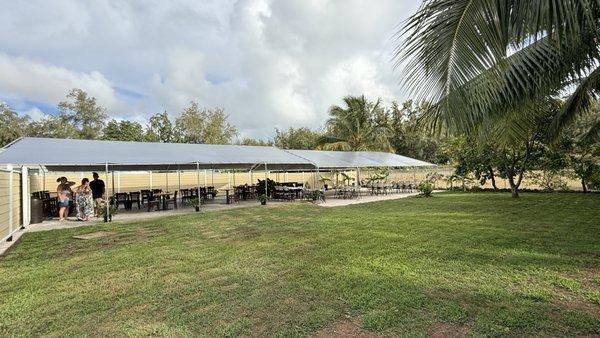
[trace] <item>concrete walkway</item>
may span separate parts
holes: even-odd
[[[194,213],[195,211],[192,207],[184,206],[179,206],[179,208],[165,211],[154,211],[148,212],[142,208],[141,212],[134,208],[132,211],[120,210],[114,219],[113,223],[119,223],[136,221],[154,219],[162,217]],[[81,227],[86,226],[104,223],[103,219],[95,218],[87,222],[79,221],[74,217],[69,217],[67,221],[61,222],[55,219],[51,220],[47,220],[42,223],[34,224],[27,227],[27,231],[34,232]],[[201,207],[201,212],[211,212],[230,209],[258,206],[260,204],[255,201],[241,201],[234,204],[226,204],[210,203],[206,204]]]
[[[416,192],[414,193],[397,193],[385,195],[366,195],[362,196],[358,199],[336,199],[332,197],[328,197],[325,203],[320,203],[317,205],[324,207],[334,207],[366,203],[381,201],[399,199],[417,195],[419,194]]]

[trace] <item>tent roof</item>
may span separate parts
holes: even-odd
[[[433,166],[433,164],[394,154],[379,152],[358,152],[299,150],[283,150],[275,147],[255,146],[136,142],[42,138],[24,137],[0,150],[0,164],[7,164],[33,166],[43,166],[52,171],[76,171],[87,170],[102,171],[107,162],[111,170],[129,171],[138,170],[183,170],[196,169],[197,165],[202,169],[238,169],[249,170],[255,168],[261,168],[266,163],[269,170],[311,169],[316,168],[397,167]]]
[[[299,169],[310,169],[315,167],[309,161],[274,147],[258,146],[220,145],[170,143],[135,142],[67,139],[39,138],[32,138],[26,137],[15,142],[4,149],[0,154],[0,164],[35,165],[45,166],[49,171],[104,170],[106,162],[113,170],[157,170],[196,169],[196,161],[202,169],[249,169],[267,163],[268,168],[272,170]]]
[[[320,168],[345,168],[368,167],[411,167],[434,166],[434,164],[395,154],[391,153],[364,151],[330,151],[308,150],[287,150],[291,153],[306,159],[313,163]]]

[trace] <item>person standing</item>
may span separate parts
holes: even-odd
[[[90,187],[90,182],[88,178],[84,178],[81,183],[81,184],[75,191],[75,197],[77,208],[77,216],[78,220],[83,221],[88,221],[94,212],[92,191]]]
[[[66,177],[62,176],[56,180],[60,183],[57,187],[58,203],[59,211],[58,215],[59,217],[59,221],[63,221],[67,218],[69,213],[70,203],[72,196],[72,192],[71,187],[74,183],[68,181]]]
[[[94,200],[94,212],[97,217],[99,216],[99,206],[102,205],[102,201],[105,193],[105,184],[103,180],[99,179],[99,176],[97,172],[93,172],[93,180],[89,184],[90,189],[91,187],[93,202]]]

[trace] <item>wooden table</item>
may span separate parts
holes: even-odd
[[[167,210],[168,206],[168,201],[170,198],[171,193],[167,192],[162,192],[158,193],[155,193],[151,194],[155,197],[157,197],[161,200],[160,201],[159,205],[162,204],[163,210]]]
[[[235,195],[235,189],[231,188],[226,188],[228,189],[222,189],[220,190],[224,190],[226,194],[226,204],[231,204],[231,199],[233,196],[234,199]],[[232,190],[234,192],[233,195],[231,195]]]

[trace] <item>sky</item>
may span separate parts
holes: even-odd
[[[319,128],[326,122],[328,107],[341,103],[343,96],[364,94],[371,99],[381,98],[385,102],[406,100],[398,83],[399,73],[393,69],[394,34],[399,24],[415,11],[420,1],[378,0],[226,0],[205,1],[191,0],[167,1],[162,0],[126,1],[35,0],[23,1],[0,0],[3,9],[0,13],[0,98],[18,112],[39,120],[46,114],[56,113],[56,106],[72,88],[81,88],[97,99],[113,118],[135,120],[143,123],[154,113],[167,111],[174,119],[192,99],[204,107],[223,107],[239,131],[239,137],[272,138],[275,128],[302,127]]]

